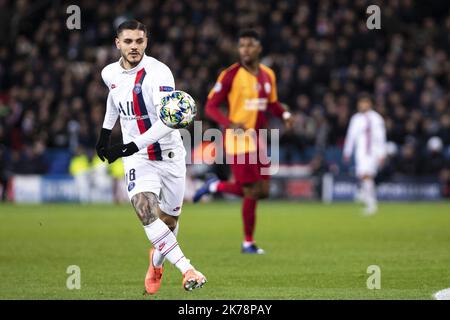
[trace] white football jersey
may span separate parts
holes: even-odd
[[[103,127],[110,130],[113,128],[119,116],[123,139],[124,144],[130,143],[144,133],[158,121],[160,121],[158,116],[161,98],[175,89],[174,79],[171,71],[165,64],[152,57],[144,55],[140,63],[134,68],[127,70],[120,65],[121,60],[106,66],[101,73],[103,80],[109,89],[106,112]],[[165,135],[159,140],[135,154],[137,156],[144,157],[151,160],[162,160],[162,152],[168,150],[172,150],[183,146],[181,136],[179,130],[169,130],[169,133]]]
[[[385,157],[386,153],[386,133],[384,121],[380,114],[372,110],[365,112],[358,112],[351,117],[350,123],[347,132],[344,148],[344,156],[351,157],[354,150],[357,161],[366,158],[372,158],[380,159]]]

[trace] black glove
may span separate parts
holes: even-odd
[[[117,144],[105,150],[105,157],[108,161],[108,163],[112,163],[119,158],[129,156],[139,151],[137,145],[133,142],[126,144]]]
[[[103,161],[105,161],[105,150],[109,147],[109,143],[111,132],[112,131],[104,128],[102,128],[99,139],[96,145],[96,149],[98,157]]]

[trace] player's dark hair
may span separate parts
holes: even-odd
[[[369,100],[373,105],[374,101],[372,95],[371,95],[367,92],[361,92],[357,97],[357,101],[364,100]]]
[[[129,20],[122,23],[117,27],[116,33],[117,37],[123,30],[139,30],[144,31],[145,35],[147,35],[147,30],[146,26],[142,23],[136,20]]]
[[[254,29],[243,29],[245,30],[241,30],[238,35],[238,39],[245,38],[252,38],[257,40],[260,41],[260,36],[258,32]]]

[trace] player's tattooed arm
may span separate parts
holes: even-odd
[[[148,225],[158,219],[159,215],[159,208],[157,196],[151,192],[142,192],[134,195],[131,201],[139,218],[144,226]]]

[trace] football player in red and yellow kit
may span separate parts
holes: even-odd
[[[292,118],[290,113],[284,109],[278,100],[277,93],[276,77],[272,69],[260,63],[259,59],[262,49],[260,38],[257,32],[253,30],[245,30],[240,33],[238,39],[238,49],[240,62],[232,65],[221,72],[215,85],[209,94],[205,110],[207,116],[225,129],[224,143],[227,159],[235,160],[230,164],[234,178],[234,182],[220,181],[215,177],[208,180],[196,193],[193,200],[197,203],[204,194],[219,192],[231,193],[243,197],[242,213],[244,228],[244,241],[242,245],[242,253],[248,253],[261,254],[265,252],[255,244],[254,237],[257,200],[269,197],[270,175],[262,169],[271,165],[258,158],[257,161],[249,161],[251,153],[258,153],[259,149],[265,148],[264,142],[258,139],[239,141],[232,129],[253,129],[257,130],[267,128],[268,114],[285,119],[285,124],[289,129],[292,125]],[[223,114],[219,107],[223,102],[227,102],[228,108],[228,115]],[[237,157],[244,157],[245,163],[237,163]]]

